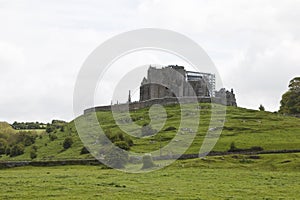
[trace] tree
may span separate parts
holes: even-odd
[[[300,114],[300,77],[295,77],[297,78],[292,79],[289,84],[289,90],[285,93],[282,96],[280,103],[281,104],[279,112],[283,114],[297,115]]]
[[[261,104],[260,103],[259,110],[261,111],[265,111],[265,109],[263,105]]]
[[[73,143],[73,141],[72,137],[66,137],[63,143],[64,150],[65,149],[67,149],[71,147]]]

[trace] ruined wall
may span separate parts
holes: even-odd
[[[217,98],[221,98],[226,99],[226,102],[223,102],[224,105],[231,106],[235,106],[236,108],[237,104],[234,92],[233,93],[233,89],[230,90],[232,91],[229,91],[224,88],[223,88],[221,89],[220,90],[215,92],[215,97]]]

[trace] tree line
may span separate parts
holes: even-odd
[[[13,128],[17,130],[28,130],[32,129],[30,130],[35,129],[45,129],[46,125],[46,124],[38,122],[19,122],[15,121],[12,125]]]

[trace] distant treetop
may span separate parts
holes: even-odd
[[[279,112],[283,114],[296,115],[300,115],[300,77],[294,77],[289,83],[289,90],[285,93],[282,96],[281,103],[280,101],[281,106],[280,107]]]

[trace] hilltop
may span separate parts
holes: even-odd
[[[0,133],[4,134],[8,133],[6,134],[14,133],[16,132],[9,123],[5,122],[0,122]]]
[[[237,149],[281,150],[291,150],[299,148],[300,144],[300,119],[269,112],[252,110],[248,109],[228,106],[225,123],[221,136],[213,150],[213,151],[226,152],[233,146]],[[35,143],[24,147],[24,154],[13,157],[2,155],[1,160],[30,160],[32,149],[35,149],[36,157],[34,160],[50,160],[71,159],[92,158],[85,149],[77,133],[75,126],[74,121],[67,123],[63,123],[58,126],[53,128],[50,133],[43,133],[35,137]],[[169,106],[165,106],[167,114],[167,121],[163,128],[154,136],[141,139],[131,137],[122,132],[115,123],[110,111],[101,111],[96,113],[100,122],[105,123],[102,127],[106,134],[117,143],[121,141],[125,141],[130,149],[130,151],[139,152],[148,152],[159,149],[160,145],[164,146],[172,139],[178,130],[178,126],[180,119],[180,112],[179,105],[173,105]],[[207,131],[210,117],[210,104],[200,104],[201,108],[201,114],[200,127],[192,144],[185,154],[197,154],[201,146],[204,137]],[[131,117],[135,123],[142,126],[149,123],[149,109],[146,108],[131,112]],[[64,143],[66,138],[71,138],[70,147],[65,148]],[[2,131],[9,128],[7,125],[3,124]],[[154,123],[153,129],[156,128]],[[139,132],[140,130],[134,130]]]

